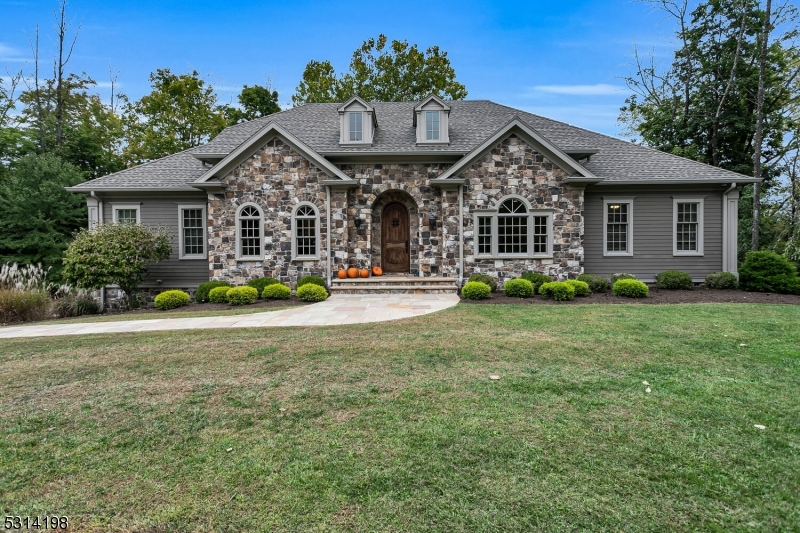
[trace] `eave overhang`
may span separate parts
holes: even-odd
[[[84,187],[64,187],[69,192],[83,194],[90,194],[93,192],[104,192],[149,193],[172,192],[200,192],[193,186],[188,185],[184,187],[94,187],[90,188]]]

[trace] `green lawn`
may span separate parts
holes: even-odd
[[[57,513],[69,516],[76,531],[182,532],[187,531],[615,531],[800,531],[800,306],[708,305],[543,306],[461,305],[443,312],[400,322],[319,328],[189,331],[0,341],[0,514],[27,515]]]
[[[148,320],[172,318],[183,318],[229,316],[277,311],[287,309],[295,306],[287,304],[286,306],[279,306],[266,308],[260,307],[243,306],[235,309],[204,311],[155,311],[144,313],[111,313],[99,315],[85,315],[80,317],[60,319],[31,323],[14,323],[9,326],[41,325],[56,324],[107,322],[135,320]]]

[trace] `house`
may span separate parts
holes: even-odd
[[[87,197],[90,224],[130,221],[171,226],[174,236],[174,256],[151,267],[146,287],[154,293],[167,288],[193,289],[210,278],[241,284],[255,277],[272,276],[292,285],[302,275],[317,274],[337,284],[336,273],[340,268],[381,266],[385,272],[460,285],[473,273],[487,273],[503,281],[534,270],[562,280],[585,272],[603,275],[628,271],[646,282],[667,268],[688,271],[696,282],[715,271],[737,272],[738,187],[755,179],[487,101],[445,101],[433,95],[419,102],[367,102],[356,96],[342,104],[308,104],[225,129],[210,143],[68,188]]]

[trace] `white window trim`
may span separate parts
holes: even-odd
[[[622,256],[634,256],[633,244],[634,228],[634,219],[633,214],[635,197],[604,197],[603,202],[602,221],[603,227],[602,231],[603,239],[602,245],[603,249],[603,256],[607,257]],[[628,213],[627,252],[608,251],[608,204],[625,203],[629,204]]]
[[[423,108],[417,111],[417,125],[416,132],[417,140],[416,145],[449,145],[449,112],[436,106],[431,108]],[[427,112],[439,112],[439,139],[435,140],[427,140],[426,115]]]
[[[672,227],[673,241],[673,256],[704,256],[704,197],[673,197],[673,223]],[[677,250],[677,243],[678,203],[698,203],[697,251],[693,251]]]
[[[262,261],[265,255],[264,220],[264,214],[262,208],[253,202],[247,202],[238,207],[235,214],[235,222],[236,260],[251,260]],[[258,211],[260,216],[259,220],[261,248],[261,256],[243,256],[241,253],[241,223],[240,214],[243,209],[249,206],[254,206]]]
[[[111,203],[112,213],[112,219],[114,223],[118,223],[117,210],[136,210],[136,223],[141,225],[141,203],[119,204]]]
[[[551,259],[553,255],[553,209],[538,209],[532,208],[530,202],[524,197],[517,195],[507,195],[496,202],[496,207],[492,209],[485,209],[473,210],[473,250],[475,258],[484,259]],[[522,254],[499,254],[498,249],[498,217],[507,215],[498,213],[499,206],[508,199],[516,199],[522,201],[527,210],[527,221],[528,253]],[[534,217],[547,217],[547,253],[534,253],[533,234]],[[479,253],[479,225],[477,220],[481,217],[491,217],[491,254]]]
[[[293,209],[291,216],[291,255],[293,261],[298,261],[319,260],[320,258],[321,237],[320,232],[320,215],[318,207],[310,202],[299,202]],[[315,233],[317,242],[316,247],[317,254],[313,255],[297,255],[297,212],[301,206],[309,206],[315,211]]]
[[[186,259],[207,259],[207,219],[206,204],[178,204],[178,218],[179,252],[179,259],[183,260]],[[183,211],[189,209],[198,209],[202,210],[203,230],[204,237],[203,242],[203,250],[202,254],[185,254],[184,241],[184,222]]]

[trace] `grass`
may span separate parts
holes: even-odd
[[[466,306],[402,322],[338,327],[168,332],[0,341],[0,514],[68,514],[76,531],[464,531],[800,531],[800,326],[800,306],[735,305]]]
[[[13,323],[8,326],[42,325],[47,324],[62,324],[96,322],[108,322],[134,320],[148,320],[172,318],[181,318],[227,316],[262,313],[287,309],[296,306],[289,305],[276,307],[254,307],[242,306],[241,308],[226,310],[194,311],[155,311],[147,313],[113,313],[98,315],[85,315],[80,317],[49,320],[45,322],[19,323]]]

